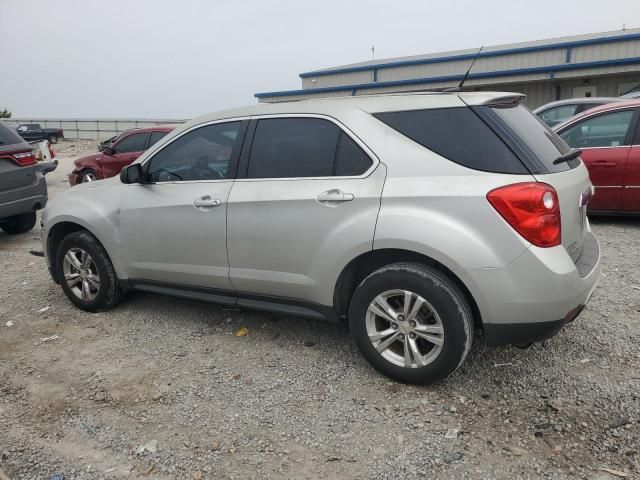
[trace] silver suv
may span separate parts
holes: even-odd
[[[55,196],[43,214],[42,239],[51,274],[73,303],[88,312],[114,307],[125,291],[140,290],[304,317],[338,321],[348,319],[355,342],[368,361],[382,373],[405,382],[429,383],[443,379],[463,363],[478,330],[488,345],[529,344],[549,337],[578,316],[594,289],[599,276],[600,249],[586,219],[586,205],[592,193],[588,174],[578,155],[522,105],[520,94],[478,93],[405,94],[265,104],[203,116],[170,133],[115,178],[77,186]]]

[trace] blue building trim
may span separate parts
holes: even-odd
[[[375,88],[385,87],[406,86],[442,82],[458,82],[465,76],[461,74],[444,76],[392,81],[317,88],[258,93],[253,96],[257,98],[263,98],[281,96],[293,96],[307,94],[325,93],[341,91],[361,90]],[[558,72],[612,66],[617,66],[633,64],[640,64],[640,56],[628,58],[557,65],[538,67],[532,67],[508,70],[474,73],[470,73],[467,78],[474,79],[496,78],[532,74],[554,74]]]
[[[514,48],[494,51],[482,52],[476,57],[484,58],[552,50],[563,49],[627,41],[640,40],[640,33],[632,34],[602,37],[591,39],[546,44],[534,46]],[[408,60],[385,63],[381,63],[316,71],[306,72],[299,74],[300,78],[316,77],[320,76],[388,68],[394,68],[404,66],[433,64],[454,61],[474,59],[477,53],[463,54],[432,58]]]

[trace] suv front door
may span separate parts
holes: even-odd
[[[630,136],[633,132],[632,126],[635,111],[631,109],[596,114],[570,125],[558,133],[571,147],[581,149],[582,153],[581,157],[589,171],[591,181],[595,188],[595,194],[589,204],[589,209],[599,211],[617,211],[622,210],[622,194],[625,182],[624,178],[626,165],[630,149]]]
[[[271,297],[282,297],[332,305],[334,269],[361,253],[371,250],[382,189],[385,178],[385,167],[377,162],[365,145],[330,119],[303,115],[253,119],[247,134],[247,143],[252,139],[251,146],[243,149],[238,176],[229,196],[228,227],[228,246],[231,282],[239,294],[238,306],[257,305],[254,300],[243,299],[243,292]]]
[[[246,122],[234,121],[210,124],[193,128],[172,140],[144,163],[146,183],[126,185],[126,196],[120,215],[121,230],[130,279],[135,283],[155,283],[176,288],[193,286],[232,291],[228,275],[226,224],[227,200],[234,176],[234,172]]]

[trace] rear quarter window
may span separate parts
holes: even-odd
[[[400,133],[426,148],[460,165],[476,170],[499,173],[516,174],[528,174],[528,170],[514,153],[496,133],[472,109],[465,107],[454,107],[456,108],[432,109],[378,113],[373,115],[378,119]]]

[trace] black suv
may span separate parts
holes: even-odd
[[[36,222],[36,211],[44,207],[47,201],[47,188],[44,173],[46,166],[38,164],[31,147],[12,129],[0,121],[0,228],[10,234],[24,233],[32,229]]]

